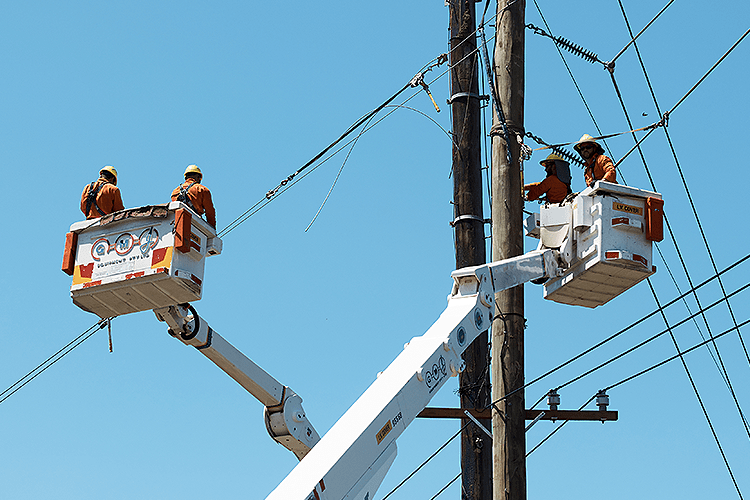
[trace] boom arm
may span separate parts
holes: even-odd
[[[558,251],[546,249],[530,252],[522,256],[476,267],[460,269],[452,273],[454,284],[446,309],[425,334],[410,341],[399,355],[297,466],[269,496],[266,500],[371,500],[396,456],[396,440],[450,377],[458,375],[465,367],[461,355],[471,342],[491,325],[495,293],[537,278],[557,276]]]
[[[300,461],[321,438],[309,422],[301,405],[302,399],[288,387],[284,386],[243,354],[217,333],[200,317],[192,306],[180,305],[154,310],[158,320],[169,323],[169,333],[187,345],[192,345],[224,371],[264,405],[264,418],[267,429],[272,438],[294,453]]]

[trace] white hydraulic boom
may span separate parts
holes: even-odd
[[[454,282],[447,308],[425,334],[410,341],[403,351],[269,496],[266,500],[371,500],[396,456],[396,440],[448,379],[459,374],[465,366],[460,356],[476,337],[491,326],[495,293],[533,280],[545,283],[545,298],[566,304],[594,307],[605,303],[655,272],[651,262],[651,243],[661,240],[662,201],[659,194],[600,181],[568,202],[542,206],[541,216],[531,217],[527,224],[529,235],[540,238],[539,249],[517,257],[452,272]]]
[[[534,279],[555,277],[559,268],[556,250],[545,249],[531,252],[521,256],[485,265],[457,270],[452,273],[454,283],[447,308],[425,334],[410,341],[404,350],[340,419],[270,495],[266,500],[371,500],[396,456],[396,440],[451,376],[457,376],[463,369],[462,353],[480,333],[488,329],[491,323],[495,292],[510,288]]]
[[[234,347],[210,327],[197,313],[193,307],[185,304],[158,309],[154,311],[158,319],[169,324],[169,333],[187,345],[192,345],[260,401],[264,406],[264,420],[268,431],[272,438],[294,453],[300,461],[321,438],[309,422],[302,407],[302,399],[288,387],[283,385]]]
[[[602,305],[654,273],[651,243],[663,239],[661,194],[601,181],[561,204],[547,204],[526,220],[528,236],[540,238],[538,249],[518,257],[455,271],[447,308],[423,336],[413,338],[390,366],[385,370],[322,439],[308,421],[297,394],[277,381],[210,328],[187,302],[201,299],[205,257],[221,253],[222,243],[214,229],[179,202],[122,211],[97,220],[74,223],[67,235],[62,270],[73,277],[71,296],[76,305],[103,318],[153,309],[158,319],[168,323],[170,334],[201,352],[263,403],[266,427],[273,438],[294,453],[301,461],[266,500],[371,500],[396,456],[396,440],[450,377],[458,375],[465,367],[460,355],[480,333],[492,326],[495,293],[531,281],[544,282],[544,298],[561,303],[592,308]]]

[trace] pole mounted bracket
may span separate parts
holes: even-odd
[[[491,219],[485,219],[476,215],[464,215],[456,217],[452,222],[450,222],[451,227],[455,227],[456,224],[460,222],[471,221],[475,221],[483,223],[491,223]]]
[[[447,100],[447,104],[450,105],[455,101],[459,99],[464,99],[473,98],[477,99],[481,101],[490,101],[490,95],[480,95],[475,93],[469,92],[460,92],[455,94],[454,94]]]

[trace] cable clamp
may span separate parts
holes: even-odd
[[[502,124],[495,124],[491,127],[490,132],[490,137],[499,137],[504,140],[505,140],[504,130]]]
[[[422,87],[430,98],[437,112],[440,112],[440,109],[434,99],[431,93],[427,84],[424,80],[424,72],[420,72],[413,77],[409,84],[412,87],[422,86]]]
[[[533,150],[530,146],[526,145],[523,141],[523,136],[519,134],[516,135],[517,141],[520,147],[521,159],[523,161],[527,161],[532,157]]]
[[[666,128],[668,125],[669,115],[669,111],[668,111],[664,113],[662,119],[658,122],[657,126],[663,126]]]
[[[453,95],[447,100],[447,104],[451,105],[454,101],[460,98],[473,98],[477,99],[481,101],[489,101],[490,98],[489,95],[481,95],[470,92],[460,92]]]
[[[450,223],[451,227],[455,227],[456,223],[460,222],[469,221],[477,221],[483,223],[489,223],[492,221],[489,219],[484,219],[476,215],[463,215],[458,217],[457,217]]]

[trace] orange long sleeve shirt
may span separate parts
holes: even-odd
[[[546,194],[547,201],[551,203],[559,203],[564,200],[568,193],[568,186],[561,181],[559,179],[556,175],[550,175],[541,182],[526,184],[523,189],[529,191],[527,198],[530,201],[535,200]]]
[[[584,173],[586,185],[590,186],[597,180],[602,180],[613,183],[617,183],[616,176],[616,170],[611,159],[603,154],[595,155],[586,166]]]
[[[216,228],[216,218],[215,211],[211,196],[210,190],[193,179],[189,179],[172,191],[171,198],[172,201],[176,201],[180,193],[180,187],[184,188],[187,192],[189,201],[193,206],[197,214],[202,216],[205,212],[207,222],[213,227]]]
[[[95,190],[101,185],[96,197],[96,206],[92,202],[87,213],[87,198],[92,185],[87,184],[82,193],[80,207],[87,219],[95,219],[103,216],[97,209],[97,205],[105,215],[124,209],[120,191],[119,188],[101,178],[94,183],[93,188]]]

